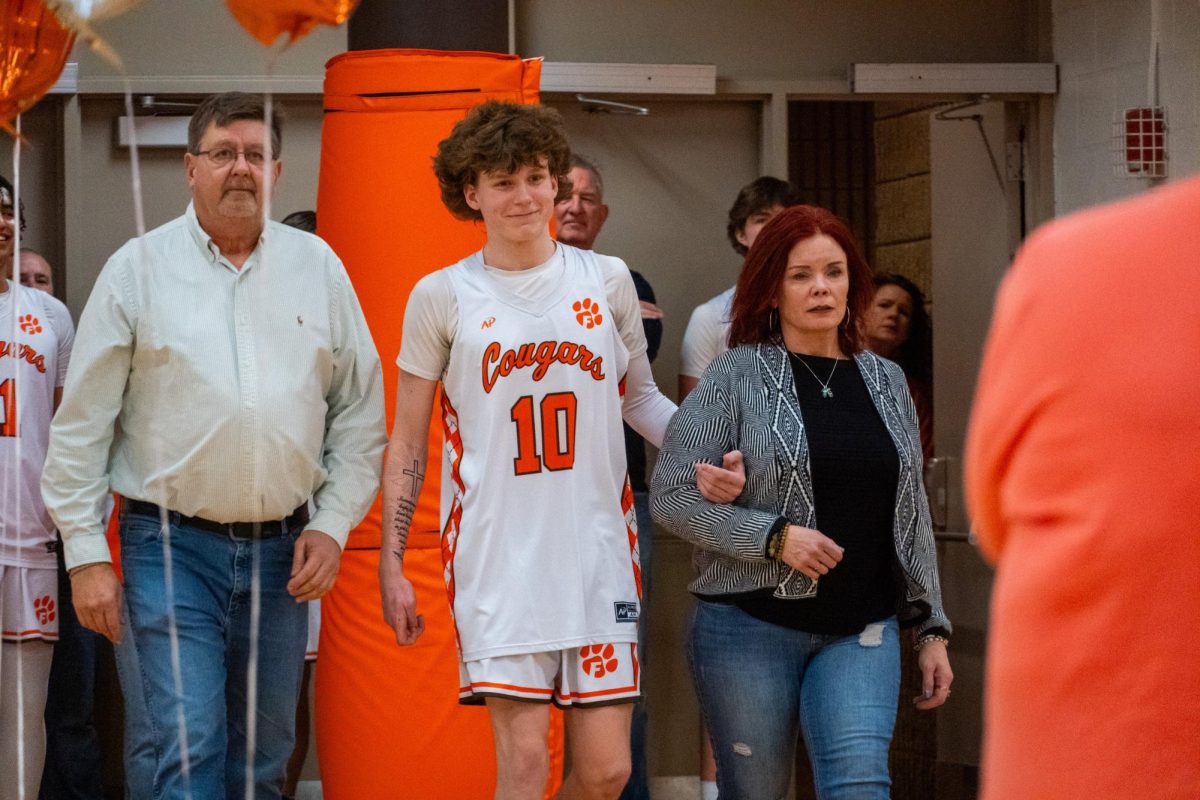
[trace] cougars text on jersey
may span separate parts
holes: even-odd
[[[533,367],[530,378],[539,382],[546,374],[552,364],[574,365],[597,381],[604,381],[603,357],[594,353],[585,346],[567,341],[546,340],[540,343],[525,343],[515,349],[511,348],[504,350],[499,342],[492,341],[485,349],[482,361],[482,381],[485,392],[490,393],[499,378],[509,376],[513,371]]]

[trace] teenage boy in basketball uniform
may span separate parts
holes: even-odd
[[[460,703],[486,703],[497,743],[497,798],[541,798],[549,769],[546,745],[550,701],[566,709],[571,769],[559,797],[618,797],[629,775],[629,720],[641,686],[636,651],[639,587],[637,533],[625,463],[622,417],[652,443],[659,443],[675,406],[656,389],[649,367],[636,292],[627,268],[621,260],[555,243],[547,230],[556,200],[569,190],[569,148],[558,113],[544,107],[491,102],[476,107],[439,146],[435,168],[446,207],[459,218],[484,221],[488,239],[481,251],[422,279],[412,291],[405,314],[394,426],[385,467],[383,544],[379,569],[385,616],[401,644],[412,644],[423,630],[411,584],[402,574],[404,549],[424,470],[430,414],[439,381],[447,470],[442,506],[445,576],[460,649]],[[742,488],[725,484],[729,499]]]

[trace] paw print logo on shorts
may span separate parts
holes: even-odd
[[[56,620],[56,607],[54,599],[47,595],[34,599],[33,607],[38,620],[40,624],[45,625]]]
[[[599,305],[591,299],[585,297],[582,301],[576,301],[571,308],[576,312],[576,319],[579,324],[587,329],[591,329],[602,324],[603,320],[603,316],[599,312]]]
[[[27,314],[19,317],[19,324],[22,331],[29,334],[36,334],[42,332],[42,328],[38,319],[31,314]]]
[[[612,644],[600,645],[584,646],[580,651],[580,656],[582,660],[582,666],[585,672],[595,678],[601,678],[617,669],[619,663],[615,655],[615,650]]]

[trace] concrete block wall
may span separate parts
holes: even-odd
[[[932,225],[930,138],[930,109],[908,102],[877,102],[875,106],[874,139],[875,201],[874,268],[879,272],[897,273],[909,278],[931,299],[932,267],[931,235]],[[900,798],[934,798],[937,751],[937,716],[916,711],[906,699],[920,693],[920,671],[904,637],[900,701],[890,757],[894,796]]]
[[[929,109],[914,108],[912,104],[880,102],[875,105],[875,197],[876,223],[874,241],[874,268],[880,272],[894,272],[909,278],[931,299],[932,273],[929,122]]]
[[[1200,3],[1195,0],[1053,0],[1053,56],[1060,69],[1060,82],[1055,111],[1054,154],[1056,215],[1139,193],[1158,183],[1150,179],[1119,177],[1114,174],[1115,148],[1113,116],[1125,108],[1151,104],[1148,87],[1153,9],[1157,6],[1159,22],[1159,57],[1158,80],[1159,103],[1167,108],[1168,136],[1168,180],[1200,173],[1200,35]]]

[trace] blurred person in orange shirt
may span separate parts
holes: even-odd
[[[1200,424],[1196,416],[1200,382],[1200,318],[1194,303],[1199,294],[1200,180],[1191,180],[1138,198],[1071,216],[1036,233],[1020,253],[999,294],[968,434],[966,489],[980,546],[997,567],[989,635],[982,786],[984,800],[1136,797],[1142,800],[1200,797],[1200,550],[1196,532],[1200,524]]]

